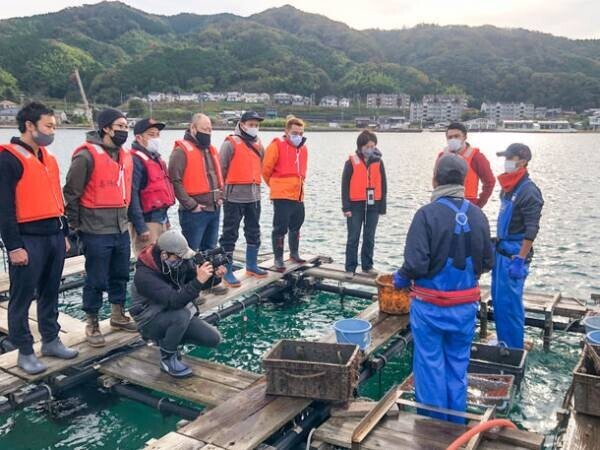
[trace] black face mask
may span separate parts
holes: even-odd
[[[128,137],[128,131],[120,130],[114,130],[114,136],[110,137],[116,147],[119,148],[127,141]]]
[[[207,133],[199,132],[195,133],[195,137],[200,147],[201,148],[205,149],[211,146],[211,135]]]

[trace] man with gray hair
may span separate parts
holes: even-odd
[[[447,154],[438,160],[434,173],[432,201],[418,210],[413,219],[406,238],[403,266],[393,274],[394,286],[398,289],[411,288],[413,300],[410,307],[410,322],[414,340],[413,372],[416,398],[418,402],[440,408],[464,412],[466,408],[467,390],[467,368],[469,363],[471,342],[474,334],[480,293],[478,281],[482,274],[493,268],[493,253],[488,221],[481,209],[464,198],[464,182],[468,167],[464,159],[457,154]],[[452,414],[431,414],[438,418],[460,423],[465,420]]]
[[[216,248],[218,235],[220,214],[223,201],[223,178],[217,149],[211,143],[212,125],[209,117],[200,113],[195,113],[183,139],[175,141],[174,147],[169,160],[169,175],[174,187],[176,197],[179,202],[179,218],[182,232],[191,248],[197,251],[202,251]],[[212,291],[216,294],[223,294],[227,292],[227,288],[220,286],[215,286]]]

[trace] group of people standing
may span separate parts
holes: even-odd
[[[274,210],[271,240],[276,270],[285,271],[284,252],[286,234],[292,262],[304,262],[299,253],[300,231],[305,218],[304,201],[308,159],[304,121],[291,115],[286,121],[283,134],[264,148],[258,134],[263,117],[253,111],[245,112],[218,150],[213,144],[211,118],[196,113],[182,137],[174,142],[168,163],[161,158],[161,132],[166,125],[150,118],[138,121],[133,128],[135,139],[130,150],[124,149],[130,130],[125,115],[116,109],[104,109],[97,117],[97,129],[88,133],[85,142],[74,150],[65,185],[61,189],[58,161],[46,148],[52,144],[56,125],[52,109],[35,102],[24,106],[17,116],[20,135],[0,147],[0,232],[10,258],[9,339],[19,352],[18,365],[29,373],[40,373],[47,368],[35,355],[27,316],[32,301],[36,298],[43,355],[74,359],[78,353],[59,341],[58,293],[65,256],[72,244],[82,245],[86,274],[83,292],[87,343],[98,348],[106,345],[98,319],[105,291],[111,306],[110,326],[158,341],[161,351],[161,369],[174,376],[187,376],[192,372],[182,361],[177,349],[183,341],[212,347],[220,342],[220,332],[195,315],[188,305],[197,303],[201,290],[220,295],[241,285],[230,259],[222,266],[190,263],[196,253],[221,247],[230,257],[234,253],[242,220],[246,244],[246,275],[266,278],[267,272],[258,265],[262,180],[269,186]],[[527,174],[532,151],[525,144],[513,144],[497,155],[505,157],[505,172],[498,177],[502,190],[496,240],[492,240],[483,208],[493,192],[496,179],[484,154],[467,142],[467,129],[457,122],[446,129],[447,144],[434,163],[432,202],[417,211],[407,234],[403,265],[393,275],[395,288],[412,290],[410,320],[415,343],[414,364],[417,401],[439,407],[464,411],[466,400],[466,373],[480,295],[478,280],[483,273],[492,270],[492,296],[498,339],[511,347],[523,348],[524,327],[523,288],[539,227],[543,201],[540,191]],[[375,275],[373,248],[379,216],[386,213],[388,186],[386,172],[375,133],[364,129],[344,165],[341,186],[342,212],[348,222],[345,269],[350,280],[358,268],[358,249],[362,233],[360,263],[363,274]],[[131,246],[137,259],[129,316],[124,308],[131,260]],[[168,211],[178,200],[181,233],[171,228]]]

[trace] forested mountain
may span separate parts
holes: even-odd
[[[0,21],[0,96],[16,97],[20,90],[28,95],[77,98],[77,89],[68,76],[74,68],[79,68],[88,93],[96,102],[118,104],[123,96],[142,95],[152,91],[242,90],[264,92],[286,91],[319,97],[328,94],[354,96],[374,92],[405,92],[416,98],[426,93],[466,92],[475,106],[483,100],[530,101],[536,104],[581,109],[600,105],[600,40],[574,40],[518,29],[502,29],[490,26],[479,27],[422,25],[402,30],[356,30],[322,16],[303,12],[290,6],[270,9],[246,18],[229,14],[160,16],[146,13],[118,2],[104,2],[98,4],[66,9],[56,13]]]

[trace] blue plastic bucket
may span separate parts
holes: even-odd
[[[594,330],[596,331],[592,331],[586,335],[586,339],[588,343],[594,345],[599,345],[600,347],[600,330]]]
[[[591,332],[600,330],[600,315],[596,315],[598,316],[588,316],[584,318],[582,322],[585,327],[586,333],[586,334],[591,333]]]
[[[334,327],[336,334],[336,339],[339,344],[351,344],[358,345],[361,350],[365,350],[371,344],[371,332],[372,326],[370,322],[360,319],[346,319],[340,320],[334,323]]]

